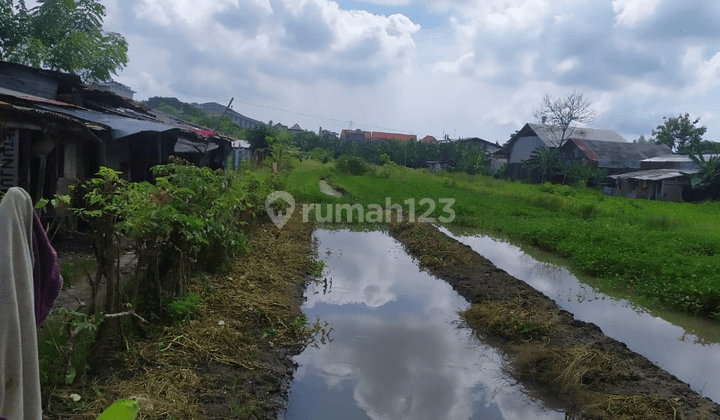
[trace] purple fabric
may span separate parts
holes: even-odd
[[[34,285],[35,297],[34,295],[36,325],[39,326],[49,313],[62,287],[62,282],[57,261],[57,255],[48,238],[40,220],[36,212],[33,212],[34,217],[32,238],[34,259]]]

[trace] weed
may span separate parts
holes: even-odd
[[[203,304],[203,300],[201,296],[193,292],[189,292],[183,296],[172,300],[167,306],[168,312],[172,319],[177,321],[181,321],[189,319],[193,319]]]
[[[261,334],[262,338],[273,338],[278,335],[278,331],[276,328],[272,327],[267,327],[263,329]]]
[[[230,405],[230,413],[234,418],[243,419],[247,418],[260,408],[256,405],[247,406],[236,401],[232,401]]]

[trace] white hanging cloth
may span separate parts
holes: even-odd
[[[32,235],[33,219],[33,209],[32,200],[25,190],[15,187],[9,189],[0,202],[0,416],[10,420],[41,420],[42,416],[37,337],[34,303]]]

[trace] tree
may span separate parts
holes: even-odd
[[[672,117],[670,118],[662,117],[666,121],[662,124],[657,126],[657,131],[653,130],[652,134],[654,143],[667,145],[675,152],[685,154],[702,153],[702,137],[706,131],[706,127],[696,127],[700,119],[698,118],[691,122],[688,112],[676,118]]]
[[[264,150],[269,147],[268,138],[271,138],[276,135],[277,131],[274,127],[266,124],[259,124],[248,131],[247,139],[251,146],[252,151],[260,150]]]
[[[78,75],[85,82],[107,81],[127,64],[128,43],[120,34],[104,31],[102,25],[106,10],[99,0],[38,0],[38,5],[30,9],[26,7],[24,0],[19,0],[16,5],[13,0],[0,0],[0,59],[30,66],[68,72]]]
[[[531,154],[529,159],[524,162],[524,166],[527,168],[530,179],[536,182],[542,183],[549,179],[551,179],[561,170],[563,163],[558,149],[552,149],[550,150],[544,147],[537,147]]]
[[[557,133],[554,129],[552,132],[556,136],[555,147],[561,147],[567,139],[571,137],[575,129],[574,125],[578,123],[587,124],[593,121],[595,114],[590,102],[582,94],[574,91],[565,98],[554,98],[546,94],[543,99],[540,108],[534,111],[535,118],[541,123],[550,125],[557,128]]]

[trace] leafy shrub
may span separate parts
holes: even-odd
[[[368,171],[369,167],[366,161],[361,157],[357,156],[353,156],[343,155],[337,160],[336,164],[336,168],[342,173],[352,175],[362,175]]]

